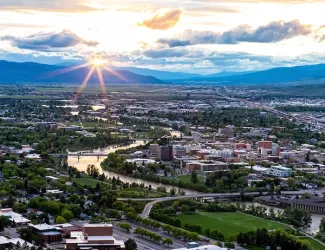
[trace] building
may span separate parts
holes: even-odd
[[[149,153],[150,157],[156,158],[160,158],[161,156],[161,149],[159,144],[151,144],[149,150],[150,150]]]
[[[277,200],[275,200],[281,204],[279,205],[288,206],[298,209],[307,211],[313,213],[321,214],[325,214],[325,207],[324,200],[320,198],[302,199],[289,199],[281,198]]]
[[[219,134],[221,134],[225,135],[230,138],[233,137],[234,137],[234,133],[233,126],[228,126],[225,128],[219,128]]]
[[[186,250],[190,249],[201,250],[227,250],[227,248],[222,248],[215,245],[208,245],[200,246],[196,246],[197,244],[197,243],[195,244],[195,242],[190,242],[194,244],[193,245],[196,245],[194,246],[196,247],[191,247],[192,245],[192,244],[189,244],[187,248],[183,248],[173,249],[176,250]]]
[[[186,156],[186,148],[183,146],[182,146],[177,145],[173,146],[173,156],[175,157],[179,157]]]
[[[30,221],[22,216],[21,214],[13,212],[14,211],[10,208],[5,208],[7,209],[0,209],[0,216],[4,216],[8,217],[10,221],[11,221],[17,226],[26,226]]]
[[[272,143],[274,142],[270,141],[259,141],[257,144],[258,148],[261,149],[259,148],[268,149],[272,149]]]
[[[267,174],[272,176],[285,178],[290,176],[292,173],[292,169],[281,166],[271,166],[267,172]]]
[[[39,225],[28,224],[28,229],[34,233],[42,237],[43,238],[45,243],[49,244],[59,242],[63,241],[62,240],[61,228],[56,226],[52,226],[47,224],[37,224]]]
[[[191,161],[186,163],[186,169],[190,172],[201,172],[199,173],[212,172],[217,171],[224,170],[228,169],[228,165],[226,163],[218,161],[200,160],[202,161]]]
[[[135,158],[137,159],[128,159],[125,161],[129,163],[136,164],[138,166],[142,166],[150,164],[155,164],[156,162],[155,160],[149,159],[139,158]]]
[[[21,247],[26,246],[30,248],[34,245],[20,238],[9,238],[2,236],[0,236],[0,249],[11,249],[15,247],[19,246]]]
[[[171,145],[167,146],[162,146],[161,149],[161,160],[164,161],[171,161],[173,158],[173,146],[169,146]]]
[[[70,233],[70,239],[66,239],[65,249],[68,250],[80,249],[87,250],[95,249],[102,250],[110,249],[111,250],[125,250],[124,242],[116,240],[113,236],[113,225],[104,223],[102,224],[85,224],[83,230],[79,231],[75,231]]]

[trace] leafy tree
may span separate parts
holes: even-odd
[[[173,240],[170,238],[165,238],[163,241],[163,245],[166,245],[168,247],[172,245],[173,245]]]
[[[58,224],[63,224],[67,222],[66,219],[61,216],[58,216],[55,221],[57,225]]]
[[[198,183],[198,179],[197,174],[194,170],[191,175],[191,179],[192,183],[195,183],[193,184]]]
[[[3,231],[6,226],[10,225],[11,222],[10,221],[8,217],[6,216],[0,216],[0,231]]]
[[[62,217],[67,221],[69,221],[74,217],[72,212],[66,209],[64,209],[61,214]]]
[[[322,218],[321,221],[319,228],[320,233],[321,232],[325,232],[325,218]]]
[[[128,239],[128,240],[124,242],[125,246],[125,249],[128,250],[135,250],[137,249],[137,245],[134,239]]]

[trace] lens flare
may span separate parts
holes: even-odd
[[[90,62],[90,64],[95,66],[98,67],[103,65],[107,63],[107,61],[103,59],[99,58],[95,58],[97,59],[92,59]]]
[[[107,93],[106,89],[105,84],[102,73],[100,68],[97,67],[96,70],[98,77],[102,92],[104,102],[105,102],[106,105],[108,101]]]
[[[93,65],[90,69],[84,80],[82,84],[79,88],[73,99],[76,101],[78,98],[80,94],[86,86],[95,69],[96,67]]]
[[[102,65],[102,69],[103,68],[112,74],[117,77],[121,80],[126,81],[124,82],[128,82],[128,81],[124,76],[120,74],[116,71],[113,70],[106,66]]]

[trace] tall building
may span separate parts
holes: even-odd
[[[125,250],[124,242],[116,240],[113,236],[113,225],[104,223],[102,224],[85,224],[82,231],[74,231],[70,232],[70,239],[66,239],[66,243],[65,248],[67,250],[73,250],[77,249],[90,250],[94,249],[103,250],[109,249],[110,250]]]
[[[171,161],[173,158],[173,146],[169,145],[170,146],[161,146],[161,160],[164,161]]]

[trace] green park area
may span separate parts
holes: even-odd
[[[185,184],[193,184],[192,180],[192,176],[190,175],[181,175],[183,176],[178,176],[178,180],[184,183]],[[202,177],[201,176],[197,176],[197,180],[198,180],[197,184],[204,184],[204,181]]]
[[[121,187],[117,185],[117,190],[113,190],[111,191],[117,192],[117,197],[129,198],[133,197],[134,198],[153,198],[166,196],[166,194],[161,192],[159,192],[152,190],[144,189],[137,187],[132,187],[125,189],[121,189]],[[108,187],[110,191],[112,187],[112,182],[111,184],[108,180],[104,181],[101,181],[97,179],[94,179],[90,177],[86,176],[79,178],[74,178],[75,182],[82,185],[86,185],[92,188],[96,187],[97,184],[107,185],[107,187]]]
[[[230,234],[236,234],[242,232],[246,232],[255,230],[259,228],[265,228],[269,230],[276,229],[280,228],[289,229],[289,227],[283,224],[273,221],[265,219],[259,218],[244,214],[235,212],[199,212],[201,213],[189,214],[182,214],[177,216],[181,221],[183,225],[186,223],[194,225],[200,225],[203,231],[208,228],[217,230],[222,233],[226,236]]]

